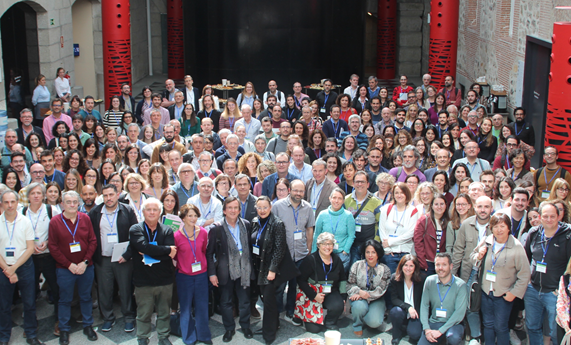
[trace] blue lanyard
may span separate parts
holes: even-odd
[[[196,253],[197,249],[197,240],[196,231],[193,233],[195,234],[194,239],[195,240],[191,242],[194,242],[194,249],[190,240],[184,226],[183,227],[183,231],[186,237],[193,254],[195,261],[194,260],[195,264],[197,261]]]
[[[63,213],[62,212],[61,217],[62,221],[71,235],[72,235],[73,241],[75,244],[75,235],[77,231],[80,219],[80,213],[77,214],[77,218],[74,231],[73,234],[71,231],[63,217]]]
[[[542,261],[544,261],[551,241],[552,239],[557,233],[559,229],[559,225],[558,228],[554,236],[547,241],[544,235],[545,230],[543,228],[541,235],[541,245],[543,252],[543,256]],[[547,246],[544,246],[544,242],[547,242]]]
[[[334,131],[334,136],[337,137],[337,133],[339,129],[340,123],[341,122],[337,121],[337,126],[335,126],[335,121],[334,123],[333,118],[330,119],[332,120],[330,120],[332,124]]]
[[[336,231],[339,224],[339,221],[335,222],[335,227],[333,226],[334,222],[333,219],[335,218],[339,218],[339,216],[335,216],[335,217],[330,214],[330,221],[332,233],[335,237],[336,233]]]
[[[236,227],[238,231],[238,237],[235,236],[232,230],[233,229],[228,223],[229,231],[231,235],[235,241],[237,247],[241,252],[242,245],[240,239],[240,230],[238,220],[236,222]]]
[[[401,215],[400,221],[397,222],[397,225],[393,234],[394,235],[396,235],[396,233],[403,219],[406,212],[406,208],[403,212],[402,217]],[[395,208],[395,214],[397,220],[398,218],[398,210],[399,209]]]
[[[146,223],[144,223],[145,227],[146,230],[148,235],[149,241],[152,242],[155,242],[156,240],[157,235],[158,231],[155,230],[154,236],[152,240],[153,241],[150,241],[151,240],[151,236],[149,230],[149,229]],[[157,228],[158,230],[158,225]]]
[[[504,249],[507,243],[507,240],[506,242],[498,253],[497,257],[494,260],[495,250],[495,237],[493,243],[491,256],[492,260],[491,270],[494,271],[495,263],[496,265],[497,260],[499,257],[501,253]]]
[[[229,117],[228,120],[230,128],[230,129],[232,132],[233,133],[234,131],[233,126],[235,119],[234,117]]]
[[[557,175],[561,169],[561,166],[555,173],[552,177],[548,183],[547,181],[546,172],[547,168],[545,168],[543,169],[544,177],[546,185],[546,190],[548,190],[547,188],[549,185]]]
[[[105,213],[107,220],[107,221],[109,225],[111,230],[113,229],[113,224],[115,224],[115,222],[118,212],[118,208],[117,208],[114,213],[113,220],[111,221],[109,221],[109,218],[107,213]]]
[[[525,126],[525,121],[522,125],[522,127],[518,133],[517,128],[517,123],[514,123],[515,133],[516,131],[516,136],[518,136],[519,138],[519,136],[523,130]]]
[[[292,209],[294,217],[295,223],[296,225],[296,230],[298,230],[300,229],[297,229],[298,225],[298,221],[299,211],[301,207],[301,202],[300,204],[297,209],[297,210],[292,206]],[[295,212],[297,211],[297,213]]]
[[[139,218],[142,217],[142,195],[141,193],[139,204],[139,208],[136,207],[138,206],[134,206],[135,210],[139,216]]]
[[[16,216],[13,222],[13,227],[11,235],[8,229],[8,226],[6,218],[5,219],[5,224],[9,239],[10,243],[10,246],[12,246],[12,242],[15,230],[15,228],[17,217],[17,213]],[[76,228],[77,230],[77,227]]]
[[[34,224],[30,214],[30,210],[28,207],[28,216],[32,224],[32,226],[35,234],[37,226],[39,222],[43,209],[40,206],[40,211],[39,211],[37,219],[35,225]]]
[[[518,225],[516,229],[515,228],[515,232],[512,230],[512,235],[515,237],[517,237],[517,233],[518,234],[524,217],[522,217],[518,223]],[[513,230],[513,226],[515,223],[515,221],[513,217],[511,217],[512,221],[512,228]]]
[[[187,135],[191,134],[190,133],[191,125],[190,120],[185,120],[185,122],[188,121],[187,131]]]
[[[315,151],[317,159],[320,159],[321,157],[321,149],[315,150],[316,152]]]
[[[508,169],[512,169],[511,168],[509,160],[509,156],[507,155],[506,155],[506,162]]]
[[[260,221],[258,220],[259,227],[260,229],[256,238],[256,242],[255,246],[258,246],[258,241],[262,234],[265,229],[265,228],[269,222],[269,218],[264,225],[262,228]]]
[[[187,199],[194,195],[195,186],[194,182],[193,185],[191,195],[189,196],[181,182],[181,189],[187,198]],[[189,190],[190,192],[190,189]]]
[[[211,118],[212,114],[214,109],[212,109],[209,113],[205,110],[204,109],[205,117],[210,118]]]
[[[287,109],[287,117],[289,121],[291,121],[293,113],[294,113],[294,109],[293,111],[292,109],[290,113],[290,109]]]
[[[324,104],[322,108],[325,108],[326,105],[329,97],[331,95],[329,94],[325,94]]]
[[[152,189],[153,187],[153,191],[156,198],[160,198],[160,196],[157,196],[156,191],[153,185]],[[161,187],[161,191],[160,193],[162,196],[162,192],[163,190]]]
[[[443,303],[454,282],[455,278],[456,277],[452,276],[452,280],[450,285],[447,290],[444,296],[445,297],[441,297],[440,289],[439,286],[440,286],[438,282],[437,281],[437,286],[439,297],[441,304],[441,310],[443,306]]]
[[[297,106],[300,107],[301,107],[301,104],[295,95],[294,96],[294,100]]]
[[[52,175],[51,181],[49,182],[54,182],[56,172],[55,174],[55,170],[56,171],[54,168],[54,173]],[[47,182],[47,176],[45,176],[44,179],[47,184],[48,180]]]
[[[252,188],[252,192],[254,190],[254,186],[257,182],[257,176],[254,177],[254,182],[251,181],[251,179],[250,179],[250,183]]]
[[[211,212],[212,200],[210,200],[208,204],[209,206],[208,212],[206,214],[204,211],[202,206],[203,206],[202,202],[203,201],[199,200],[199,204],[201,213],[203,214],[202,218],[204,219],[208,219],[206,218]]]
[[[241,214],[242,218],[245,218],[245,216],[247,205],[247,201],[243,203],[240,200],[241,208]]]
[[[326,283],[328,279],[328,274],[331,272],[333,264],[333,258],[331,257],[330,267],[328,272],[326,271],[324,261],[323,263],[323,259],[322,258],[322,263],[325,275],[325,279]]]
[[[312,189],[312,198],[311,198],[313,206],[315,206],[316,207],[321,193],[324,187],[324,182],[320,189],[318,193],[314,196],[317,185],[318,184],[314,184],[313,188]]]
[[[369,276],[369,265],[366,263],[365,262],[366,266],[366,285],[368,291],[370,287]],[[378,265],[378,262],[375,266],[375,271]]]

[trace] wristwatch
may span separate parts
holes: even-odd
[[[89,260],[85,260],[84,262],[87,267],[89,264]]]

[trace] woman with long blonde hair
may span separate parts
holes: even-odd
[[[219,130],[225,129],[229,129],[234,134],[234,125],[242,116],[235,99],[230,97],[227,101],[225,108],[221,115],[219,122]]]

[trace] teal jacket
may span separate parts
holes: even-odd
[[[355,221],[351,212],[342,207],[339,211],[334,212],[330,206],[328,209],[321,211],[317,218],[314,232],[312,248],[312,252],[317,251],[317,237],[323,232],[328,232],[334,234],[335,238],[339,245],[338,249],[334,250],[336,254],[343,252],[349,253],[352,245],[355,239]]]

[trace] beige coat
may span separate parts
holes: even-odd
[[[503,250],[499,253],[494,269],[497,275],[496,280],[493,284],[494,292],[494,296],[498,297],[502,296],[509,291],[517,297],[523,299],[528,284],[530,280],[530,268],[527,256],[522,244],[514,237],[510,235]],[[489,235],[474,249],[471,255],[471,263],[481,268],[480,272],[484,274],[482,281],[481,289],[487,294],[490,290],[490,281],[486,280],[486,271],[491,270],[492,262],[492,247],[494,239],[494,235]],[[482,261],[478,260],[479,251],[482,246],[488,246],[486,254],[485,263],[485,267],[480,267]]]
[[[458,276],[463,280],[467,282],[470,276],[473,266],[470,256],[478,244],[479,231],[476,227],[476,216],[471,216],[464,221],[456,233],[456,238],[453,249],[452,256],[452,260],[453,264],[452,273]],[[491,233],[489,226],[486,232],[486,236],[490,235]],[[462,267],[461,272],[458,272],[460,266]]]

